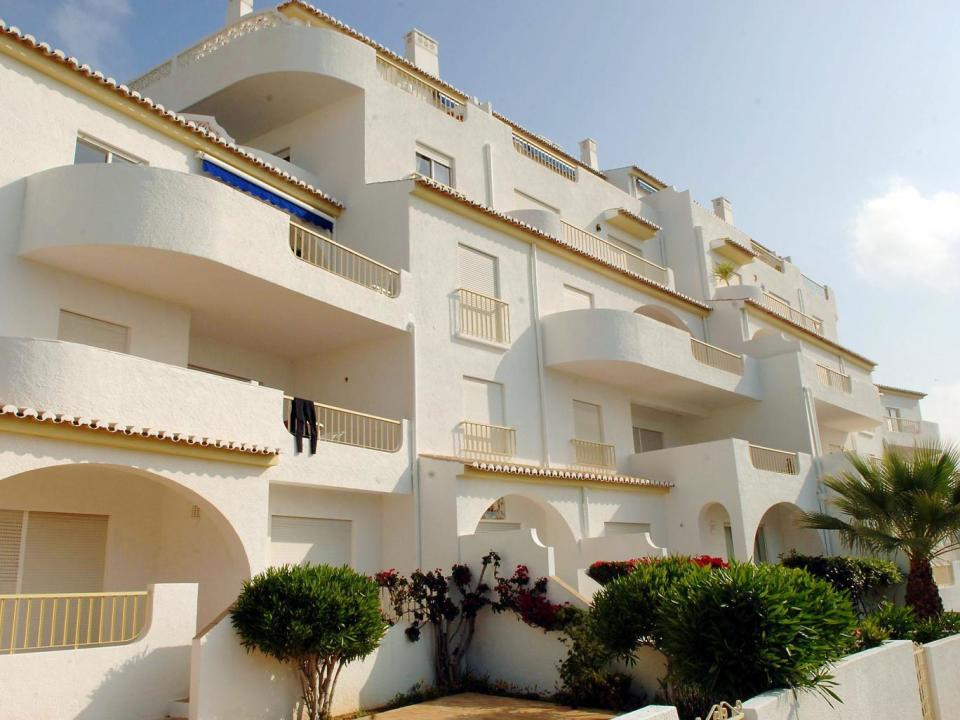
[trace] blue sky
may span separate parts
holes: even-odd
[[[602,167],[638,164],[705,203],[721,193],[733,201],[737,225],[763,244],[792,257],[805,273],[835,289],[840,307],[842,344],[881,363],[876,376],[880,382],[929,391],[924,414],[943,423],[948,434],[960,438],[960,367],[953,358],[960,348],[955,310],[960,288],[960,3],[865,0],[786,2],[586,0],[331,0],[318,6],[391,48],[402,52],[402,35],[415,25],[440,41],[441,75],[455,86],[492,103],[497,110],[573,151],[584,136],[597,138]],[[0,0],[0,17],[121,80],[128,80],[217,29],[223,22],[226,0]]]

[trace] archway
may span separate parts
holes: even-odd
[[[166,477],[130,467],[101,464],[72,464],[35,469],[0,480],[0,514],[5,521],[23,529],[19,538],[3,534],[1,551],[19,551],[14,583],[0,592],[25,593],[118,592],[145,590],[152,583],[197,582],[198,588],[197,625],[203,627],[234,600],[244,579],[249,577],[251,566],[236,531],[216,507],[195,492]],[[76,532],[82,532],[86,546],[77,548]]]
[[[645,305],[635,310],[636,314],[645,316],[689,333],[690,330],[686,323],[675,313],[671,310],[665,307],[657,305]]]
[[[733,530],[729,512],[721,503],[713,502],[703,507],[699,516],[700,544],[701,552],[716,557],[721,557],[729,561],[737,559],[736,555]]]
[[[761,519],[754,536],[753,558],[755,562],[763,562],[776,563],[781,556],[794,550],[800,554],[814,555],[823,554],[825,549],[821,535],[818,531],[802,527],[799,522],[802,510],[792,503],[784,502],[773,506],[766,511]]]

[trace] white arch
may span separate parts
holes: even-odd
[[[803,527],[798,523],[802,509],[792,502],[780,502],[768,508],[759,521],[753,535],[754,539],[753,555],[755,561],[777,562],[779,556],[793,550],[806,555],[822,555],[826,550],[822,537],[819,531]],[[757,557],[758,551],[763,552],[764,557]]]

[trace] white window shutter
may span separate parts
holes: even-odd
[[[593,294],[568,285],[563,285],[563,306],[564,310],[568,310],[589,309],[593,307]]]
[[[36,512],[30,512],[27,518],[26,545],[24,557],[22,593],[70,593],[103,591],[108,516]]]
[[[352,522],[347,520],[273,515],[271,522],[271,565],[276,566],[287,564],[327,564],[333,566],[350,565],[352,560],[351,542]]]
[[[594,404],[573,400],[574,410],[574,429],[575,439],[591,442],[599,443],[603,442],[600,406]]]
[[[23,511],[0,509],[0,594],[13,594],[17,592],[23,521]]]
[[[501,384],[468,377],[463,377],[463,419],[469,421],[490,425],[505,426],[503,395],[503,388]]]
[[[60,310],[58,338],[62,340],[79,343],[119,352],[126,352],[128,345],[128,327],[100,320],[64,310]]]
[[[463,245],[459,245],[459,281],[462,288],[495,298],[499,297],[497,275],[497,258],[493,256]]]

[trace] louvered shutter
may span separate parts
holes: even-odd
[[[459,245],[459,277],[460,287],[495,298],[499,298],[499,291],[497,279],[497,258],[463,245]]]
[[[67,311],[61,309],[60,313],[58,339],[79,343],[119,352],[126,352],[128,344],[128,327],[104,321]]]
[[[352,522],[348,520],[296,517],[274,515],[271,524],[271,564],[275,566],[287,564],[328,564],[334,566],[349,565],[352,559],[351,546]]]
[[[474,378],[463,377],[463,416],[465,420],[484,424],[501,426],[505,425],[504,414],[502,385]]]
[[[0,510],[0,594],[13,594],[17,592],[17,584],[22,533],[23,511],[17,510]]]
[[[107,516],[36,512],[30,512],[27,518],[26,545],[24,556],[22,593],[60,593],[103,592],[107,528]]]
[[[574,431],[576,439],[591,442],[599,443],[603,441],[600,410],[600,406],[593,404],[575,400],[573,403],[574,407]]]

